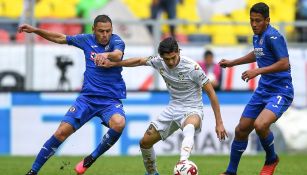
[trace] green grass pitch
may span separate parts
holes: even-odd
[[[143,175],[144,171],[141,156],[106,156],[104,157],[100,157],[84,175]],[[75,174],[73,170],[75,164],[79,162],[83,157],[59,156],[53,156],[43,167],[40,172],[41,175],[73,175]],[[301,154],[297,155],[280,155],[280,163],[276,171],[275,175],[300,175],[307,174],[307,154]],[[217,175],[226,169],[228,162],[228,156],[197,156],[193,155],[190,160],[194,161],[197,165],[199,170],[199,175]],[[11,175],[21,175],[26,173],[31,166],[34,157],[1,156],[0,157],[0,174]],[[243,156],[242,160],[241,160],[238,172],[239,175],[258,175],[263,163],[264,155],[258,155],[256,156]],[[158,156],[158,169],[161,175],[172,175],[172,171],[175,164],[178,160],[180,156]]]

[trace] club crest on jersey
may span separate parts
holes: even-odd
[[[184,78],[184,76],[182,72],[179,72],[178,76],[179,80],[183,80]]]
[[[160,68],[160,69],[159,71],[161,75],[163,75],[165,71],[164,68]]]
[[[105,51],[109,51],[110,50],[110,46],[108,45],[105,46]]]
[[[73,106],[68,110],[71,112],[75,112],[76,110],[77,109]]]
[[[263,38],[261,38],[259,42],[259,45],[262,45],[263,43]]]
[[[98,53],[92,52],[90,54],[90,59],[93,60],[94,60],[97,54]]]

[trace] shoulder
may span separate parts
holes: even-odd
[[[190,58],[185,56],[181,56],[181,60],[182,58],[181,63],[182,65],[181,66],[185,68],[189,74],[193,74],[191,75],[196,74],[203,73],[203,69],[201,67],[197,62]]]
[[[195,67],[196,66],[200,67],[200,65],[195,61],[189,57],[185,56],[180,56],[180,57],[182,60],[181,61],[183,65],[184,66],[193,70]]]
[[[270,40],[268,41],[273,40],[280,39],[284,39],[284,37],[276,28],[272,27],[271,26],[265,34],[265,36],[266,40]]]
[[[162,65],[163,59],[159,56],[149,56],[147,60],[148,61],[154,62],[157,63],[161,63]]]
[[[120,36],[116,34],[112,34],[111,39],[111,41],[118,42],[123,42],[123,41]]]

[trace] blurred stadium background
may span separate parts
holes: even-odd
[[[113,21],[114,32],[121,36],[126,43],[125,58],[157,54],[156,49],[160,39],[170,35],[168,24],[176,25],[176,37],[180,44],[182,54],[201,62],[204,51],[208,49],[213,51],[216,63],[222,58],[233,58],[243,55],[252,49],[252,32],[249,25],[249,8],[259,0],[183,0],[177,4],[177,18],[169,21],[164,13],[158,20],[150,20],[150,8],[151,0],[35,0],[0,0],[0,155],[9,156],[32,156],[36,154],[44,142],[55,130],[61,118],[77,96],[82,84],[84,67],[83,51],[73,47],[53,44],[37,36],[17,33],[16,29],[20,23],[28,23],[44,29],[55,31],[70,35],[81,33],[91,33],[91,26],[96,14],[108,14]],[[307,97],[306,93],[307,79],[307,0],[263,0],[271,9],[271,24],[280,30],[287,38],[295,90],[295,98],[292,106],[272,128],[276,135],[276,146],[279,151],[287,154],[298,153],[307,154],[307,129],[305,125],[307,121]],[[119,156],[126,155],[139,155],[138,142],[149,122],[157,116],[168,102],[169,97],[164,82],[154,70],[146,67],[124,68],[123,75],[127,85],[128,93],[127,99],[123,100],[127,116],[127,126],[120,140],[107,154]],[[202,133],[197,136],[194,150],[194,154],[202,155],[215,154],[228,154],[234,134],[233,132],[244,106],[248,101],[257,84],[257,79],[245,84],[239,77],[244,70],[256,67],[255,63],[222,70],[221,89],[217,93],[221,104],[222,116],[230,137],[224,142],[219,142],[216,138],[214,130],[214,115],[205,96],[205,116]],[[100,125],[99,121],[94,119],[86,125],[64,143],[56,155],[84,155],[90,153],[100,141],[105,129]],[[179,153],[181,134],[177,133],[166,141],[156,146],[158,155],[175,155]],[[257,137],[253,133],[246,153],[252,155],[261,153]],[[153,33],[148,32],[148,25],[153,27]]]

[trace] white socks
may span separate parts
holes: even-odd
[[[183,129],[183,134],[184,138],[182,142],[180,158],[180,161],[188,159],[192,150],[194,143],[194,139],[195,129],[194,125],[190,124],[187,124]]]
[[[153,174],[157,173],[156,159],[156,155],[154,150],[153,147],[148,149],[140,148],[142,153],[144,165],[148,174],[149,175],[155,175]]]

